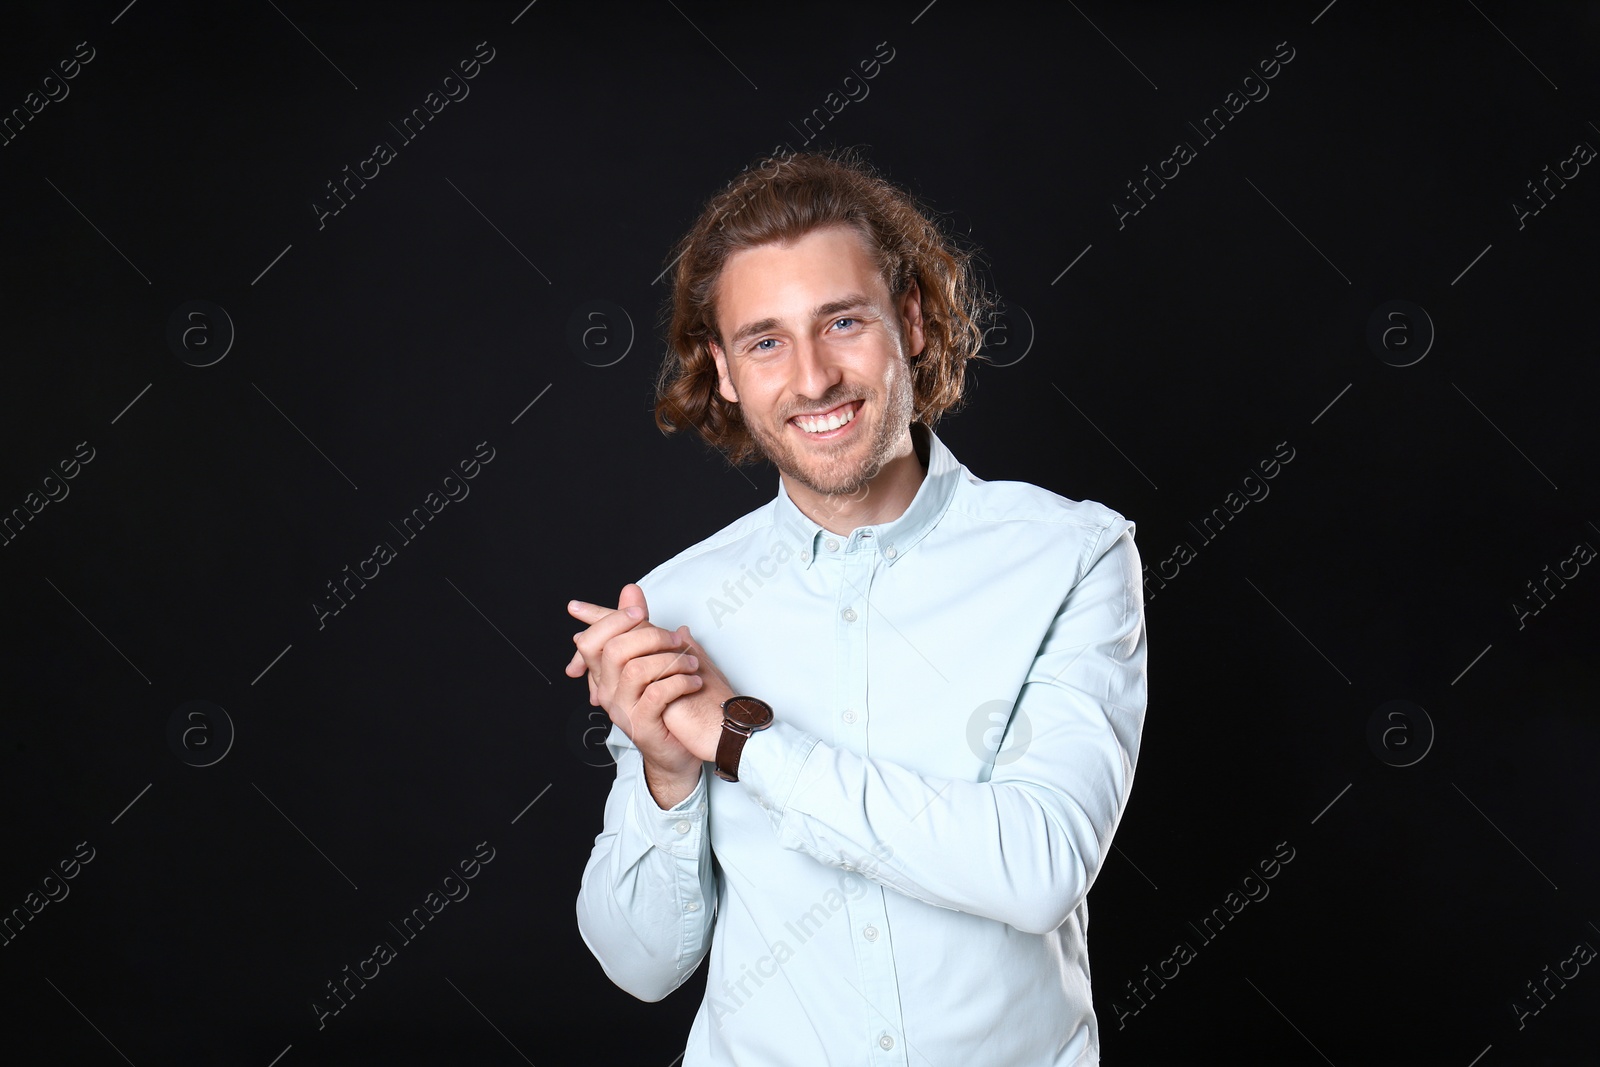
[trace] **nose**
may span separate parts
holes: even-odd
[[[791,390],[797,396],[813,404],[820,401],[842,381],[842,370],[825,345],[812,338],[800,338],[797,342],[792,367]]]

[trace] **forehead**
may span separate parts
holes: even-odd
[[[796,320],[806,317],[813,307],[848,292],[865,292],[881,298],[885,290],[876,263],[863,236],[853,225],[841,224],[812,230],[794,242],[772,242],[736,251],[726,262],[716,285],[715,308],[720,332],[726,337],[751,321],[762,319]]]

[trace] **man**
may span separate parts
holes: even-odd
[[[961,399],[965,361],[978,353],[980,303],[967,253],[957,251],[909,197],[854,159],[795,154],[747,171],[708,204],[678,250],[669,356],[659,383],[657,418],[665,431],[689,424],[737,462],[759,454],[780,470],[778,496],[625,587],[616,610],[574,601],[568,611],[586,625],[567,670],[610,715],[617,774],[576,902],[584,941],[616,985],[649,1002],[668,995],[708,958],[707,991],[689,1035],[683,1064],[1096,1064],[1099,1050],[1087,955],[1085,897],[1105,857],[1131,788],[1146,703],[1142,584],[1132,522],[1097,502],[1071,500],[1023,482],[982,482],[958,462],[930,428]]]

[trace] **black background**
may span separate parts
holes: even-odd
[[[1599,178],[1592,163],[1519,227],[1525,184],[1600,139],[1599,4],[1024,5],[991,3],[726,7],[701,3],[193,4],[118,1],[8,9],[0,45],[0,106],[7,115],[85,40],[95,56],[0,152],[6,267],[0,514],[12,515],[85,440],[95,457],[0,549],[6,628],[1,909],[8,914],[82,841],[95,858],[0,951],[6,1048],[33,1063],[671,1063],[680,1053],[703,982],[649,1006],[612,987],[578,938],[573,901],[611,774],[585,740],[586,693],[561,670],[572,651],[569,597],[614,603],[619,587],[775,494],[774,470],[732,468],[687,435],[663,439],[650,420],[668,252],[707,196],[777,146],[885,41],[894,56],[809,146],[854,144],[985,252],[985,276],[1008,305],[963,410],[937,429],[972,472],[1102,501],[1133,519],[1150,574],[1185,540],[1198,551],[1163,588],[1147,577],[1151,699],[1132,800],[1091,898],[1094,983],[1106,1063],[1595,1063],[1600,977],[1592,963],[1519,1027],[1512,1004],[1581,942],[1600,947],[1592,565],[1519,622],[1512,601],[1600,533],[1593,479]],[[484,840],[496,857],[414,943],[320,1030],[310,1004]],[[1189,930],[1282,841],[1296,857],[1211,945]],[[1210,544],[1190,530],[1282,441],[1295,457]],[[390,129],[486,40],[495,57],[411,144]],[[485,440],[495,456],[412,544],[391,529]],[[1211,144],[1190,129],[1282,43],[1295,55]],[[312,602],[383,539],[399,556],[321,629]],[[1113,204],[1180,139],[1198,156],[1121,228]],[[384,139],[398,156],[320,229],[312,204]],[[1183,940],[1199,954],[1139,1012],[1125,985]],[[226,731],[216,712],[186,744],[169,742],[169,721],[191,699],[222,707],[237,736],[212,765]],[[167,341],[173,314],[195,299],[224,308],[234,337],[214,310],[183,346]],[[1367,343],[1373,313],[1395,299],[1425,310],[1398,320],[1388,348]],[[1414,710],[1377,746],[1367,728],[1392,699]],[[573,319],[603,328],[569,344]]]

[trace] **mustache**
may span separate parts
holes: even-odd
[[[784,417],[785,421],[796,416],[817,412],[827,412],[848,403],[859,401],[865,401],[868,397],[860,396],[841,396],[835,399],[826,398],[814,406],[798,408]]]

